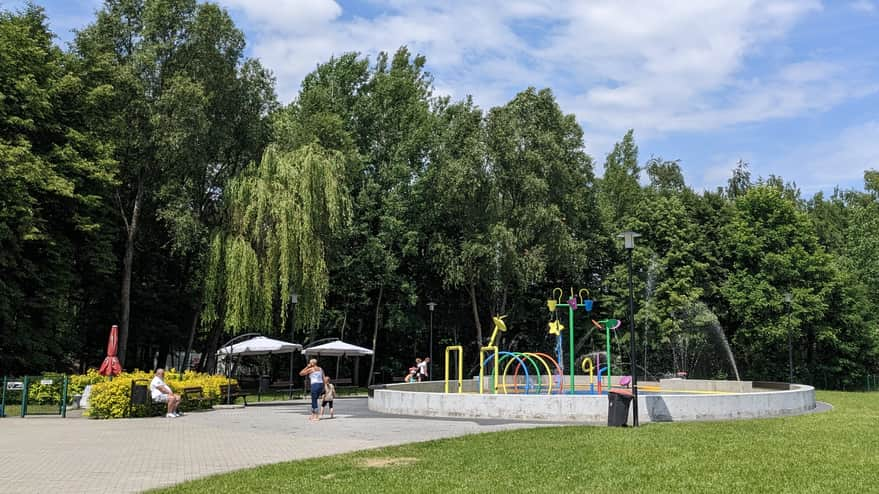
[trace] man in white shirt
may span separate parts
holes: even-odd
[[[154,402],[167,402],[167,413],[166,417],[171,418],[179,417],[181,415],[177,411],[181,398],[179,395],[173,393],[170,387],[164,382],[164,370],[160,368],[156,370],[155,375],[150,384],[151,397]]]
[[[418,382],[422,381],[429,380],[428,370],[428,366],[430,362],[430,358],[425,356],[424,360],[416,359],[417,363]]]

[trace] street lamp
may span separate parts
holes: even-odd
[[[433,316],[434,310],[438,303],[432,302],[428,302],[427,305],[429,309],[430,313],[430,321],[429,344],[430,348],[429,349],[430,364],[428,369],[429,377],[428,375],[429,380],[432,380],[433,374],[432,370],[433,362]]]
[[[633,271],[632,262],[633,251],[635,244],[635,238],[640,237],[639,233],[628,230],[618,235],[624,239],[624,247],[628,253],[628,277],[629,299],[630,350],[631,370],[633,402],[633,427],[639,426],[638,407],[638,392],[636,362],[636,343],[634,323]]]
[[[792,294],[789,292],[784,292],[784,301],[786,306],[787,312],[787,326],[788,346],[789,368],[789,384],[793,384],[793,370],[792,347],[792,342],[790,316],[791,312]]]

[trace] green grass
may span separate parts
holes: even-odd
[[[28,404],[27,411],[29,415],[60,415],[59,404],[46,405],[32,404]],[[21,408],[21,404],[6,404],[4,412],[7,417],[16,417],[20,416]]]
[[[594,427],[554,427],[485,434],[365,451],[338,456],[272,465],[206,478],[156,492],[187,493],[298,492],[362,493],[367,492],[472,492],[709,493],[768,492],[773,494],[797,493],[879,492],[879,393],[819,392],[818,399],[834,405],[830,412],[787,418],[722,422],[647,424],[638,429]]]

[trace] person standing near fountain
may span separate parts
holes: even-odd
[[[430,357],[426,357],[423,359],[416,359],[417,365],[417,378],[419,382],[423,381],[428,380],[428,365],[430,362]]]
[[[314,421],[319,420],[319,414],[318,399],[324,392],[324,372],[322,368],[317,365],[317,359],[311,359],[308,365],[300,372],[300,376],[309,376],[311,396],[311,406],[312,412],[309,420]]]

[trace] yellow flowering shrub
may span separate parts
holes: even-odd
[[[86,386],[106,381],[106,377],[99,374],[97,369],[92,368],[88,370],[86,374],[69,376],[68,387],[68,396],[71,397],[75,395],[81,395]]]
[[[154,373],[136,370],[132,372],[123,373],[110,380],[94,383],[91,390],[89,416],[97,418],[118,418],[127,417],[129,413],[131,383],[133,379],[149,381],[153,378]],[[196,387],[202,387],[204,399],[201,404],[205,408],[210,408],[220,395],[220,387],[229,383],[225,376],[200,373],[189,371],[182,374],[173,369],[168,369],[165,374],[165,382],[174,392],[182,395],[185,388]],[[142,416],[152,414],[153,410],[146,407],[135,407],[133,411],[135,416]],[[185,401],[180,405],[184,411],[194,409],[198,404]],[[158,405],[154,405],[159,412],[164,408]],[[237,384],[236,380],[232,379],[231,384]]]
[[[92,385],[89,403],[90,408],[87,411],[89,416],[97,418],[120,418],[128,416],[130,401],[131,377],[119,377],[106,381],[97,383]]]

